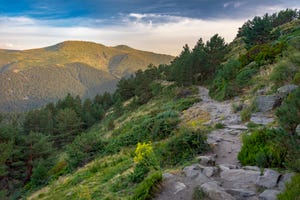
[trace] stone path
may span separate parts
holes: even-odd
[[[248,128],[240,121],[240,115],[232,112],[232,102],[228,101],[220,102],[214,100],[209,97],[207,88],[199,87],[199,94],[202,101],[194,105],[186,111],[185,115],[197,115],[197,112],[201,113],[206,112],[210,114],[210,118],[206,125],[213,125],[219,123],[223,124],[224,128],[215,130],[210,133],[207,140],[209,144],[213,147],[213,152],[206,155],[199,156],[199,163],[186,167],[179,173],[165,173],[161,191],[156,195],[155,200],[189,200],[193,199],[193,194],[196,188],[200,188],[209,196],[205,199],[216,200],[222,199],[227,200],[256,200],[260,199],[275,200],[277,195],[284,187],[284,182],[290,180],[291,174],[282,175],[270,169],[265,169],[263,173],[258,167],[250,166],[242,167],[237,159],[237,155],[241,147],[240,134]]]

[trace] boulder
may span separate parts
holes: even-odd
[[[298,124],[295,130],[295,132],[299,137],[300,135],[300,124]]]
[[[238,166],[230,164],[220,164],[219,167],[220,170],[223,171],[229,170],[232,169],[238,169]]]
[[[226,180],[228,181],[240,183],[255,183],[257,179],[260,175],[260,173],[259,171],[255,171],[239,169],[229,169],[231,170],[226,170],[221,172],[221,178]]]
[[[286,97],[286,96],[294,90],[298,88],[298,87],[297,85],[289,84],[290,85],[286,85],[281,87],[277,89],[277,94],[282,98]]]
[[[174,177],[174,175],[170,173],[165,173],[162,175],[163,179],[169,179]]]
[[[214,166],[215,164],[216,159],[216,155],[213,155],[209,156],[201,156],[197,157],[197,160],[199,160],[199,162],[201,165],[210,166]]]
[[[262,193],[259,195],[259,199],[262,200],[275,200],[277,199],[277,195],[281,192],[277,190],[273,190],[267,189],[269,190],[266,190]]]
[[[218,172],[218,168],[216,167],[204,167],[202,172],[204,172],[202,173],[208,177],[210,177],[214,175]]]
[[[282,191],[285,189],[285,185],[286,183],[291,181],[291,178],[296,174],[292,173],[287,173],[289,174],[285,174],[280,177],[278,184],[278,188]]]
[[[278,95],[266,95],[264,96],[258,96],[255,101],[257,106],[258,111],[265,112],[269,111],[276,107],[276,106],[280,105],[281,99],[282,98]]]
[[[276,186],[279,179],[280,175],[279,173],[275,171],[270,169],[267,169],[265,170],[263,175],[258,177],[255,183],[256,185],[264,187],[269,189],[272,188]]]
[[[186,176],[187,177],[192,178],[196,178],[199,174],[203,173],[201,172],[201,168],[199,164],[193,164],[195,165],[188,166],[183,169],[183,171]]]
[[[174,194],[175,194],[185,189],[186,187],[186,185],[184,183],[180,182],[175,182],[174,185]]]
[[[274,120],[274,118],[272,117],[267,116],[263,113],[253,113],[251,116],[250,121],[256,124],[266,125],[273,122]]]
[[[235,200],[235,198],[231,195],[225,191],[225,189],[221,187],[215,182],[208,182],[201,185],[202,190],[206,193],[211,200],[218,200],[222,199],[231,200]]]

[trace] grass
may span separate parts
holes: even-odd
[[[151,139],[159,164],[163,158],[157,150],[165,145],[169,145],[171,151],[180,147],[172,144],[177,141],[189,142],[191,148],[197,148],[194,153],[199,152],[200,146],[193,146],[193,141],[201,137],[194,138],[192,133],[186,135],[182,133],[182,137],[175,136],[180,126],[178,114],[200,100],[192,95],[186,98],[174,97],[174,93],[179,89],[173,86],[166,86],[169,88],[164,93],[148,102],[147,104],[133,108],[126,104],[122,116],[115,118],[112,111],[98,124],[90,128],[89,132],[97,133],[103,140],[106,145],[106,151],[91,162],[80,168],[68,175],[63,176],[52,182],[46,187],[32,194],[28,199],[50,200],[55,199],[107,199],[111,200],[134,199],[147,199],[151,197],[154,189],[158,187],[162,177],[162,171],[155,169],[151,169],[139,183],[135,183],[130,179],[130,175],[134,172],[135,166],[133,159],[134,155],[134,151],[137,142],[146,142]],[[182,161],[178,160],[177,168],[192,159],[190,156],[182,156]],[[108,129],[110,120],[114,122],[114,129]],[[163,170],[174,168],[174,165],[168,165]],[[141,133],[150,134],[150,137],[145,137]],[[172,153],[164,151],[165,155]],[[194,93],[198,92],[195,89]],[[203,138],[206,138],[204,133]],[[126,144],[127,140],[130,143]]]
[[[280,194],[276,197],[278,197],[278,200],[300,200],[300,174],[296,174],[292,179],[291,182],[286,183],[286,187],[284,191]]]

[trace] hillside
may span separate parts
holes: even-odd
[[[149,199],[162,200],[221,200],[256,200],[260,199],[283,200],[298,199],[300,195],[300,42],[300,11],[287,9],[278,13],[256,17],[248,21],[240,28],[236,38],[232,43],[226,44],[223,38],[217,34],[211,37],[205,44],[201,37],[193,49],[186,44],[181,53],[169,65],[159,66],[151,66],[143,71],[138,71],[134,77],[128,77],[120,80],[113,95],[108,93],[84,100],[69,95],[55,103],[51,103],[40,109],[28,112],[21,122],[0,120],[0,146],[3,150],[0,155],[0,199],[64,199],[145,200]],[[120,49],[129,48],[120,45]]]
[[[132,74],[139,69],[145,69],[151,63],[156,65],[169,63],[173,58],[172,56],[157,54],[149,52],[141,51],[122,45],[114,47],[107,47],[103,45],[90,42],[72,41],[68,41],[49,47],[22,51],[0,50],[0,112],[23,111],[39,107],[49,102],[52,102],[64,97],[68,93],[74,95],[78,95],[84,98],[93,97],[106,91],[110,92],[114,91],[116,84],[121,77]]]

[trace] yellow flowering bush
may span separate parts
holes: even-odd
[[[143,165],[149,167],[154,167],[154,169],[158,169],[158,162],[156,158],[153,149],[152,144],[151,142],[147,143],[143,142],[145,143],[138,143],[136,148],[135,153],[134,162],[137,164]]]

